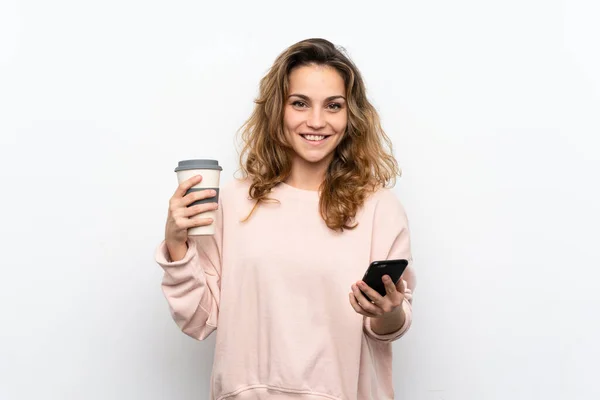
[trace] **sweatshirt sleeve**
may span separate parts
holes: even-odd
[[[205,340],[217,327],[217,322],[219,306],[222,257],[223,220],[222,205],[221,203],[215,222],[216,226],[215,235],[205,236],[189,236],[187,253],[181,261],[171,262],[165,242],[161,243],[156,251],[156,261],[164,271],[162,283],[162,289],[168,303],[172,317],[181,330],[186,334],[198,340]]]
[[[371,261],[391,259],[407,259],[409,263],[402,276],[405,285],[404,300],[402,306],[406,316],[404,324],[398,331],[385,335],[376,334],[371,328],[370,317],[364,317],[364,331],[369,337],[378,341],[389,342],[399,339],[408,331],[412,322],[412,307],[413,293],[416,283],[416,278],[414,272],[408,219],[403,206],[392,190],[384,190],[376,204],[373,217],[371,249]]]

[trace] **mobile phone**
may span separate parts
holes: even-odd
[[[382,280],[384,275],[388,275],[396,285],[408,264],[408,260],[404,259],[395,259],[393,260],[389,260],[373,261],[369,266],[362,279],[367,285],[376,291],[382,296],[386,295],[385,285]],[[361,291],[366,298],[370,300],[368,296],[363,292]]]

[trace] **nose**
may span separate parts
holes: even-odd
[[[323,110],[315,106],[311,111],[306,122],[307,126],[312,129],[317,130],[325,127],[326,123],[325,118],[323,114]]]

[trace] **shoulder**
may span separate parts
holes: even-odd
[[[409,221],[408,220],[404,206],[398,196],[393,189],[387,188],[381,188],[368,196],[364,204],[365,211],[375,219],[381,222],[390,221],[401,222],[405,224]]]
[[[222,183],[222,187],[220,190],[224,196],[230,197],[231,196],[238,197],[241,195],[245,194],[245,197],[249,197],[248,196],[250,185],[250,180],[248,179],[231,178],[231,179]]]
[[[246,210],[252,208],[253,203],[250,199],[249,192],[250,184],[249,180],[235,178],[231,178],[230,180],[222,182],[220,192],[221,201],[225,208],[229,212],[233,210]]]
[[[398,209],[404,211],[404,207],[399,198],[393,190],[389,188],[381,188],[376,191],[367,197],[365,204],[369,204],[373,207],[377,208],[381,208],[385,210],[389,210]]]

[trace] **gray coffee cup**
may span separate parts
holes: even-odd
[[[197,191],[202,191],[211,189],[216,191],[217,195],[210,198],[197,201],[189,206],[200,204],[214,202],[218,202],[219,196],[220,173],[222,169],[217,160],[205,159],[180,160],[175,170],[179,184],[196,175],[202,175],[202,181],[188,190],[186,194]],[[215,232],[215,223],[217,216],[216,210],[202,213],[198,215],[200,217],[213,219],[213,223],[206,226],[196,227],[188,229],[188,235],[213,235]]]

